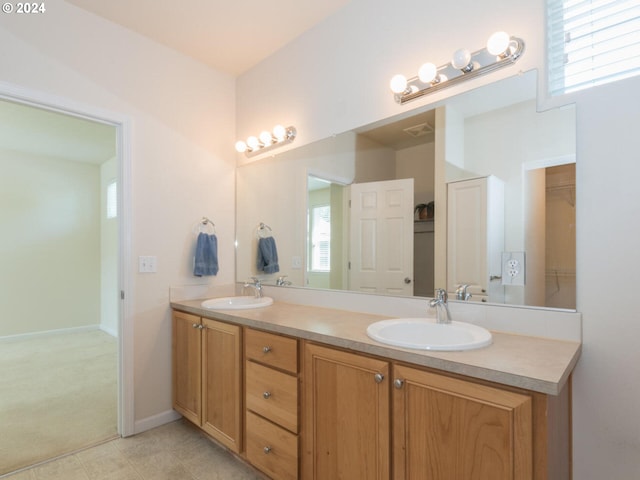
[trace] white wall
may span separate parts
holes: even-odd
[[[0,238],[0,303],[2,310],[0,317],[0,336],[18,335],[72,328],[97,326],[99,322],[100,248],[99,194],[100,170],[98,165],[3,150],[0,153],[0,221],[3,233]]]
[[[131,175],[132,207],[126,211],[132,225],[131,244],[132,298],[126,299],[132,316],[126,320],[133,326],[135,418],[138,425],[149,426],[171,416],[171,328],[169,302],[169,286],[206,283],[216,287],[234,282],[234,192],[235,92],[234,79],[64,2],[55,2],[44,15],[0,15],[0,54],[3,64],[0,70],[0,81],[69,100],[80,106],[84,105],[129,118],[131,126]],[[215,222],[219,244],[220,271],[216,277],[194,278],[191,272],[195,240],[195,226],[203,215]],[[137,274],[138,255],[156,255],[158,260],[158,273]]]
[[[504,0],[441,2],[418,0],[354,0],[341,11],[239,78],[237,111],[239,139],[279,121],[297,126],[296,146],[369,123],[449,95],[532,68],[544,73],[544,0]],[[577,101],[577,230],[578,310],[583,313],[584,352],[574,375],[574,479],[583,480],[640,478],[640,416],[636,413],[640,398],[640,360],[636,343],[640,335],[639,308],[633,294],[640,264],[639,234],[640,200],[638,192],[640,137],[633,126],[640,124],[640,111],[637,107],[640,78],[593,89],[563,101]],[[389,78],[396,73],[411,75],[426,59],[443,65],[457,47],[480,48],[492,31],[504,29],[525,39],[528,48],[517,65],[458,87],[454,87],[405,106],[396,106],[388,89]]]

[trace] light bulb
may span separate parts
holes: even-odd
[[[469,50],[463,48],[456,51],[453,55],[451,63],[454,68],[461,70],[467,70],[469,66],[471,59],[471,55]]]
[[[236,152],[243,153],[247,150],[247,144],[243,141],[237,141],[235,145]]]
[[[489,38],[486,45],[487,51],[492,55],[500,56],[506,53],[509,47],[510,43],[510,37],[507,33],[503,31],[499,31],[492,34]]]
[[[268,131],[264,131],[260,133],[259,138],[260,142],[265,146],[269,146],[273,142],[273,138],[270,132]]]
[[[254,149],[258,148],[260,142],[259,142],[258,138],[254,136],[250,136],[249,138],[248,136],[246,143],[251,150],[256,150]]]
[[[398,74],[393,76],[390,82],[390,87],[392,91],[397,94],[401,94],[406,90],[407,86],[407,80],[402,74]]]
[[[437,73],[437,67],[432,63],[424,63],[420,68],[418,72],[418,76],[421,82],[427,84],[433,82],[436,77]]]
[[[287,133],[285,127],[281,125],[276,125],[273,129],[273,135],[276,139],[279,142],[283,141],[286,137]]]

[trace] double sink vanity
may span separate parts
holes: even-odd
[[[570,106],[538,112],[536,71],[529,71],[335,135],[252,161],[239,156],[236,171],[236,289],[249,277],[256,296],[173,301],[173,370],[174,408],[221,444],[272,479],[295,480],[435,480],[571,479],[571,373],[580,354],[579,316],[576,306],[575,224],[575,108]],[[257,270],[256,256],[263,223],[277,242],[280,267],[276,274]],[[446,298],[455,298],[453,322],[445,324],[421,317],[428,304],[435,308],[439,320],[451,321]],[[435,208],[432,218],[415,218],[418,207],[430,204]],[[261,285],[269,285],[275,300],[261,294]]]
[[[218,299],[173,301],[173,374],[174,408],[221,444],[272,479],[492,479],[571,479],[571,373],[580,354],[580,343],[493,332],[459,321],[445,326],[426,318],[393,319],[376,315],[275,301],[268,297],[227,297]]]

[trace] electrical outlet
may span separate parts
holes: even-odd
[[[502,284],[504,285],[525,286],[525,252],[502,252]]]
[[[302,268],[302,260],[300,256],[293,256],[292,259],[291,268],[298,269]]]

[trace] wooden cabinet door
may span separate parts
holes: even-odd
[[[533,474],[532,455],[533,444],[532,401],[529,396],[515,393],[402,366],[394,366],[394,461],[394,480],[415,480],[428,478],[434,480],[518,480],[531,479]]]
[[[201,425],[201,322],[200,317],[182,312],[174,311],[173,316],[172,354],[173,368],[173,407],[186,418],[197,425]]]
[[[387,362],[316,345],[305,346],[304,372],[303,477],[307,480],[387,480],[389,476],[390,439],[389,422],[389,366]]]
[[[203,318],[202,349],[202,383],[204,387],[203,393],[202,424],[203,430],[233,451],[240,453],[242,446],[242,366],[241,327]]]

